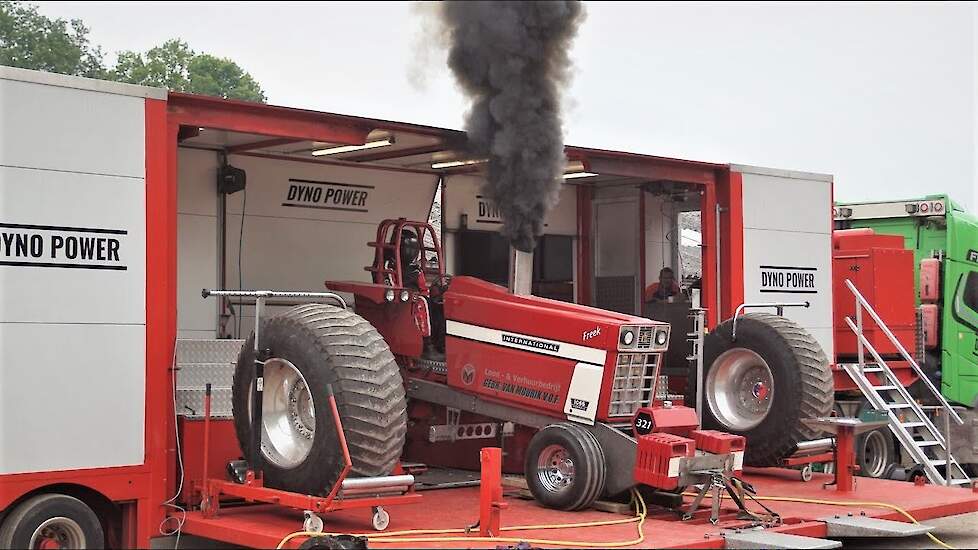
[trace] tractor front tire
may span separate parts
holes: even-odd
[[[524,473],[529,490],[536,500],[547,507],[560,510],[579,510],[589,507],[604,491],[606,475],[605,455],[598,441],[591,432],[581,426],[567,422],[547,426],[535,434],[527,448]]]
[[[832,372],[822,348],[806,330],[787,318],[767,313],[749,313],[738,318],[736,340],[732,336],[733,320],[725,321],[706,337],[704,355],[705,370],[703,420],[704,427],[746,436],[745,465],[762,467],[777,466],[782,459],[794,453],[799,442],[823,437],[820,431],[806,425],[803,420],[831,415],[834,400]]]
[[[266,486],[305,494],[325,494],[333,487],[343,468],[343,458],[327,392],[332,388],[352,462],[352,475],[379,476],[390,474],[399,459],[405,442],[406,424],[406,401],[401,375],[387,344],[379,333],[365,319],[345,309],[323,304],[305,304],[263,321],[260,331],[260,345],[270,353],[264,367],[262,413],[262,467]],[[239,442],[246,458],[250,458],[252,395],[255,387],[254,338],[253,333],[242,348],[234,375],[232,394],[233,417]]]

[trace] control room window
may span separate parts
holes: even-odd
[[[539,240],[534,253],[534,262],[532,292],[537,296],[570,302],[574,301],[574,288],[573,237],[560,235],[544,235]],[[509,243],[498,232],[486,231],[465,230],[458,233],[459,248],[457,274],[471,276],[502,286],[508,286],[509,266]]]

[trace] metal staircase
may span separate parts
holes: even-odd
[[[851,281],[847,279],[845,284],[855,297],[855,320],[847,316],[846,322],[857,338],[858,363],[840,365],[856,383],[870,404],[878,411],[885,412],[889,420],[889,427],[904,449],[924,470],[931,483],[942,485],[971,485],[971,480],[952,455],[944,434],[933,423],[926,410],[935,409],[959,424],[963,424],[962,420],[940,392],[930,381],[915,360],[902,345]],[[938,406],[925,408],[916,402],[863,333],[863,312],[868,314],[880,331],[884,334],[925,384]],[[868,378],[869,374],[875,374],[880,382],[877,386]],[[872,357],[867,361],[866,352]]]

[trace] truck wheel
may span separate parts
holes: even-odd
[[[262,414],[262,450],[265,481],[267,486],[295,492],[322,494],[329,491],[338,478],[343,466],[339,442],[329,404],[327,387],[332,386],[352,461],[352,473],[361,476],[389,475],[399,459],[404,445],[406,429],[406,401],[401,375],[387,344],[373,326],[355,313],[329,305],[308,303],[266,320],[261,325],[261,346],[270,351],[270,359],[265,363]],[[253,333],[243,346],[234,375],[232,394],[233,415],[238,439],[248,458],[251,433],[251,404],[254,385],[254,337]]]
[[[567,422],[548,426],[538,432],[531,440],[526,452],[525,475],[529,490],[537,501],[550,508],[562,510],[577,510],[589,507],[604,491],[606,472],[604,453],[597,440],[589,431],[580,426]]]
[[[805,425],[801,419],[829,416],[833,408],[833,378],[828,362],[820,346],[806,330],[787,318],[767,313],[749,313],[738,318],[736,341],[732,341],[732,320],[727,320],[706,337],[704,355],[705,374],[703,420],[703,426],[745,436],[748,440],[745,455],[745,464],[751,466],[777,466],[781,459],[794,453],[798,442],[819,438],[821,432]]]
[[[33,497],[16,506],[7,516],[0,527],[0,548],[49,548],[100,549],[104,547],[104,533],[97,515],[83,502],[73,497],[60,494],[41,494]]]
[[[858,437],[856,443],[856,461],[859,467],[859,475],[864,477],[879,478],[888,478],[897,465],[896,444],[895,439],[889,429],[885,427],[862,434]]]

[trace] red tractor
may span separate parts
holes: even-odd
[[[325,398],[329,385],[334,389],[356,476],[388,475],[402,459],[478,469],[478,448],[490,445],[505,448],[504,469],[524,473],[533,496],[546,506],[568,510],[586,508],[599,496],[621,494],[635,485],[636,441],[631,435],[633,419],[641,408],[663,406],[664,395],[655,395],[663,354],[669,345],[670,325],[642,318],[531,296],[516,295],[501,287],[470,277],[445,275],[438,238],[430,224],[399,219],[381,222],[372,246],[375,250],[370,282],[325,282],[329,290],[354,294],[355,312],[324,304],[301,305],[261,324],[261,343],[265,357],[261,447],[267,486],[313,494],[332,484],[341,468],[335,434]],[[234,376],[234,416],[241,446],[246,449],[251,436],[249,396],[254,385],[253,340],[245,344]],[[744,340],[748,339],[756,322],[746,322]],[[646,425],[648,433],[662,431]]]

